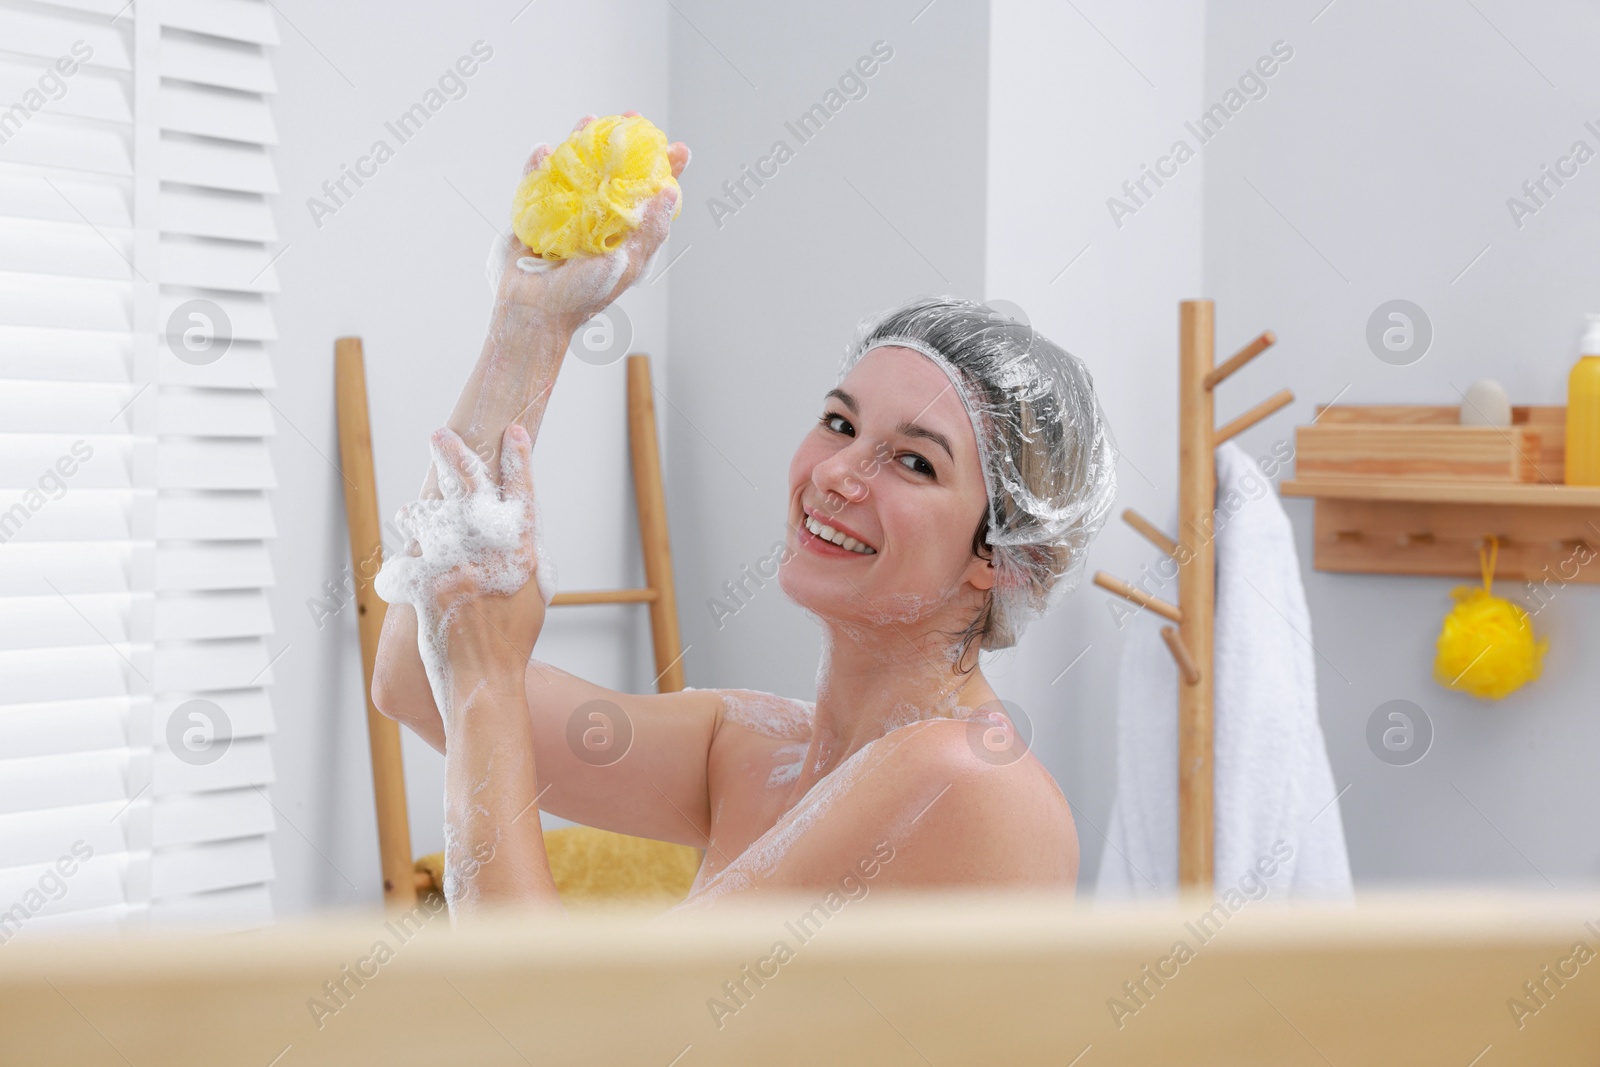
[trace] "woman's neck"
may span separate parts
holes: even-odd
[[[872,741],[911,721],[950,716],[959,708],[972,708],[996,698],[976,663],[976,647],[970,648],[961,666],[972,668],[964,673],[957,672],[956,644],[949,633],[927,629],[927,623],[866,628],[824,620],[824,649],[818,671],[815,722],[806,775],[820,777]]]

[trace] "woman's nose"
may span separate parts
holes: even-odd
[[[867,455],[870,451],[854,443],[816,464],[812,473],[813,484],[830,498],[837,497],[848,503],[861,503],[868,494],[867,481],[862,472],[865,468],[857,461],[859,457]]]

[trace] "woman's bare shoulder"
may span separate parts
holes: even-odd
[[[1070,806],[1051,773],[1028,748],[1008,719],[1002,725],[987,719],[938,719],[916,723],[897,731],[905,737],[885,755],[878,770],[881,780],[893,791],[926,797],[932,784],[935,795],[917,818],[933,840],[977,842],[996,869],[1018,867],[1018,873],[1040,874],[1052,870],[1069,881],[1076,876],[1078,844]]]
[[[932,718],[894,729],[847,758],[679,908],[697,908],[719,899],[769,890],[813,890],[840,883],[871,856],[877,884],[907,888],[960,887],[1029,887],[1073,891],[1079,852],[1069,806],[1041,763],[1032,757],[1007,763],[975,752],[968,721]]]
[[[1034,789],[1047,784],[1050,792],[1059,797],[1060,792],[1048,772],[1029,749],[1027,739],[1021,736],[1009,719],[980,716],[966,718],[937,718],[922,720],[897,729],[887,736],[900,739],[891,749],[908,769],[920,774],[942,774],[954,778],[983,780],[997,787],[1003,784],[1014,790]]]

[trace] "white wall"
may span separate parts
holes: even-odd
[[[1297,404],[1240,439],[1258,457],[1310,419],[1315,402],[1448,404],[1480,376],[1500,379],[1516,403],[1562,404],[1584,312],[1600,310],[1594,282],[1600,261],[1600,164],[1591,162],[1519,230],[1505,202],[1580,139],[1600,150],[1600,140],[1583,127],[1600,83],[1590,57],[1600,18],[1592,6],[1546,1],[1524,5],[1417,0],[1403,4],[1296,4],[1233,0],[1208,5],[1205,100],[1210,103],[1279,38],[1295,49],[1264,99],[1248,104],[1206,150],[1204,281],[1217,303],[1220,336],[1237,339],[1271,326],[1281,343],[1226,387],[1229,411],[1285,385],[1295,389]],[[1552,639],[1543,679],[1499,704],[1448,692],[1429,678],[1434,644],[1455,580],[1322,574],[1310,570],[1311,503],[1291,500],[1313,620],[1322,719],[1337,783],[1357,883],[1488,880],[1568,887],[1600,876],[1600,829],[1590,756],[1600,744],[1595,702],[1600,666],[1592,654],[1600,621],[1600,591],[1569,585],[1534,620]],[[1419,362],[1399,368],[1379,361],[1364,342],[1365,322],[1378,305],[1396,297],[1420,304],[1435,326],[1433,347]],[[1436,733],[1431,751],[1413,766],[1394,768],[1375,759],[1363,737],[1369,715],[1390,699],[1412,700],[1429,715]],[[1500,581],[1496,593],[1522,597],[1522,582]]]
[[[278,387],[268,393],[278,412],[275,569],[274,710],[276,908],[283,914],[378,900],[379,880],[359,651],[352,609],[319,629],[306,604],[349,563],[333,404],[333,341],[349,333],[364,337],[381,508],[385,519],[415,494],[425,471],[427,433],[443,423],[481,343],[490,301],[483,270],[494,221],[507,220],[512,189],[533,143],[561,140],[579,115],[636,109],[675,135],[667,114],[666,5],[654,2],[588,4],[487,2],[321,5],[298,1],[278,8],[283,45],[273,55],[281,90],[272,106],[282,144],[278,152],[282,293],[273,301],[281,336],[274,348]],[[627,460],[623,363],[598,368],[569,358],[563,369],[535,455],[537,484],[563,589],[642,582]],[[541,656],[609,685],[648,688],[651,673],[642,612],[619,608],[567,608],[553,617],[541,640]],[[441,848],[442,759],[408,733],[405,748],[414,842],[418,854]],[[494,50],[459,98],[446,102],[415,138],[402,145],[383,126],[411,106],[479,39]],[[305,201],[383,137],[398,149],[337,213],[315,224]],[[651,353],[664,374],[667,305],[664,284],[630,292],[620,301],[636,327],[635,350]],[[612,59],[596,62],[598,41]]]
[[[1120,452],[1118,502],[1113,516],[1090,549],[1082,586],[987,670],[999,694],[1020,705],[1035,727],[1034,746],[1075,809],[1081,851],[1080,892],[1090,891],[1100,862],[1115,780],[1116,671],[1121,642],[1108,595],[1087,580],[1099,568],[1135,581],[1154,550],[1116,516],[1129,505],[1161,524],[1176,505],[1177,302],[1200,295],[1202,158],[1187,163],[1133,215],[1116,221],[1105,202],[1169,148],[1201,96],[1202,0],[1170,0],[1153,19],[1147,4],[1131,7],[1101,0],[1069,6],[1017,0],[992,0],[985,296],[1020,305],[1038,330],[1087,362]]]
[[[983,285],[988,4],[967,3],[872,3],[833,0],[803,5],[740,5],[710,0],[677,0],[670,16],[672,131],[695,151],[685,182],[685,207],[673,230],[685,252],[670,276],[672,369],[664,431],[671,446],[669,504],[689,683],[701,687],[750,687],[808,699],[814,695],[820,631],[770,580],[718,624],[707,604],[746,566],[755,567],[784,536],[788,463],[816,415],[858,319],[926,292],[979,296]],[[847,102],[804,144],[785,127],[828,93],[879,40],[894,54],[864,81],[866,96]],[[730,216],[707,204],[745,165],[754,166],[782,138],[795,154]]]

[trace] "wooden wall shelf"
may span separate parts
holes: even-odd
[[[1573,486],[1527,483],[1408,482],[1399,480],[1337,480],[1298,479],[1281,482],[1280,495],[1287,496],[1329,499],[1343,499],[1516,506],[1525,505],[1600,509],[1600,486]]]
[[[1476,578],[1480,575],[1479,548],[1492,535],[1500,540],[1496,577],[1555,585],[1571,582],[1600,583],[1600,487],[1563,485],[1564,409],[1560,407],[1514,407],[1513,425],[1538,428],[1539,454],[1532,459],[1539,481],[1431,481],[1421,478],[1372,476],[1308,477],[1282,482],[1280,495],[1314,499],[1314,566],[1319,571]],[[1343,406],[1318,410],[1319,423],[1448,424],[1459,419],[1456,406]]]

